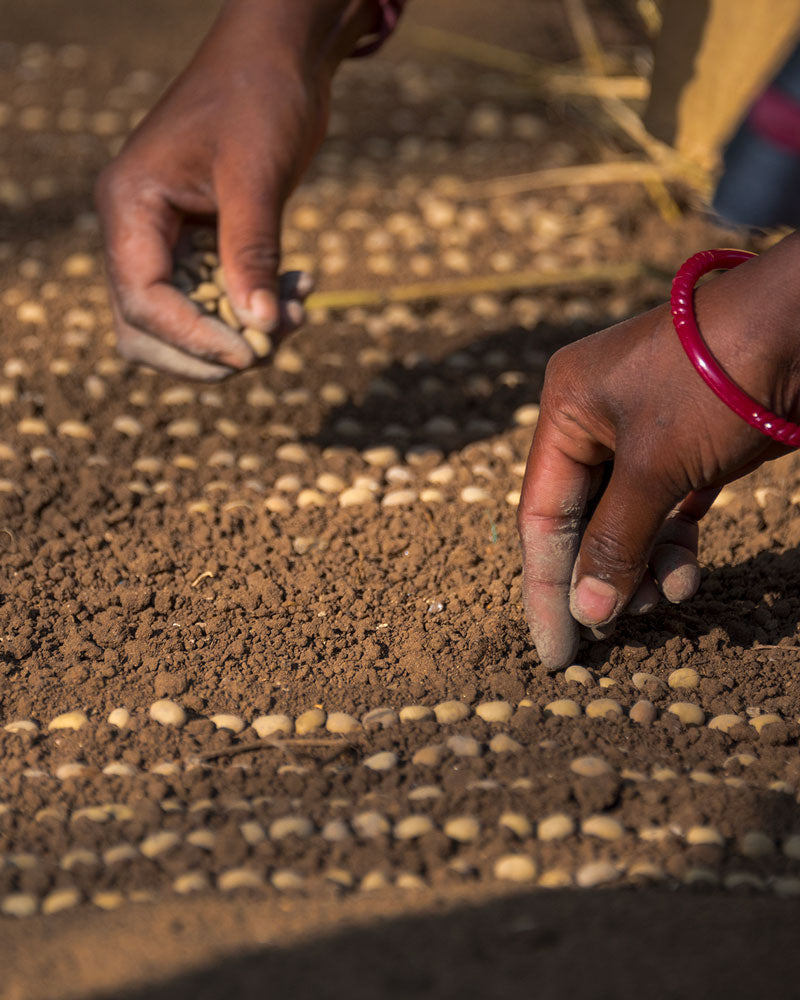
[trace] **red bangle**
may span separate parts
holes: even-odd
[[[406,0],[378,0],[379,8],[378,20],[372,36],[360,42],[351,55],[355,58],[371,54],[381,47],[396,28],[405,5]]]
[[[726,375],[703,340],[695,317],[693,299],[694,287],[699,278],[713,270],[734,268],[756,255],[747,251],[732,249],[714,249],[700,252],[689,258],[681,267],[673,280],[671,296],[671,311],[676,332],[689,359],[703,380],[726,405],[751,426],[768,436],[792,448],[800,448],[800,426],[785,420],[763,407]]]

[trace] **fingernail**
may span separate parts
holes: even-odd
[[[580,622],[588,626],[598,625],[607,621],[612,615],[616,606],[618,598],[617,592],[610,584],[590,576],[582,577],[576,587],[573,602],[576,616]]]
[[[269,292],[263,289],[258,289],[250,295],[248,306],[249,318],[254,322],[250,324],[269,328],[276,324],[278,319],[277,308],[274,296]]]

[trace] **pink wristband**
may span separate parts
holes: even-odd
[[[371,54],[381,47],[396,28],[405,5],[406,0],[378,0],[379,8],[378,21],[372,35],[364,41],[360,42],[352,54],[353,57],[359,57]]]
[[[785,420],[760,405],[726,375],[703,340],[695,317],[693,299],[694,287],[699,278],[713,270],[734,268],[756,255],[747,251],[732,249],[714,249],[700,252],[689,258],[681,267],[673,280],[671,296],[671,311],[676,332],[689,359],[704,381],[725,404],[752,427],[783,444],[793,448],[800,447],[800,426]]]

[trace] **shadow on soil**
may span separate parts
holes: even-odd
[[[360,364],[352,365],[350,381],[343,370],[341,380],[352,395],[351,401],[330,410],[318,432],[308,439],[322,447],[338,445],[364,448],[391,443],[401,450],[416,446],[434,446],[449,455],[474,441],[483,440],[514,426],[514,415],[521,406],[539,401],[547,361],[559,348],[616,322],[600,315],[595,320],[558,326],[541,322],[533,329],[516,326],[460,343],[447,352],[442,350],[449,342],[442,334],[431,334],[430,357],[413,356],[404,363],[395,361],[365,379]],[[396,356],[406,354],[398,340],[387,350]]]
[[[124,993],[126,1000],[217,1000],[232,998],[291,997],[295,1000],[338,998],[373,1000],[523,998],[615,1000],[652,998],[794,996],[800,972],[800,912],[795,901],[763,896],[654,891],[532,892],[483,905],[374,922],[282,949],[267,947],[234,957],[159,984]]]

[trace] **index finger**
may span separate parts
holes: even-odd
[[[106,255],[113,287],[125,322],[191,355],[235,369],[247,368],[255,362],[254,354],[244,338],[221,322],[208,316],[171,284],[173,248],[176,244],[181,223],[181,215],[160,192],[135,190],[126,199],[123,191],[113,189],[101,195],[106,241]]]
[[[573,568],[580,546],[581,535],[595,467],[607,457],[606,449],[585,437],[578,442],[558,427],[547,410],[543,408],[528,458],[517,517],[523,560],[523,602],[532,637],[543,665],[549,668],[566,667],[574,658],[579,644],[579,626],[570,613],[569,599]]]

